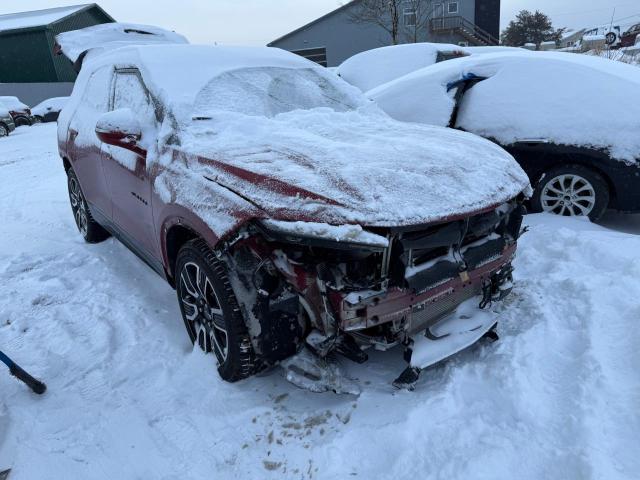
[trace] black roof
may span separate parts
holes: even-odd
[[[79,13],[95,8],[113,21],[116,21],[98,5],[94,3],[69,6],[6,14],[0,15],[0,34],[11,32],[31,30],[40,30],[45,28],[52,24],[59,22]]]

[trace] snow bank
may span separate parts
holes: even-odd
[[[453,106],[447,84],[469,73],[488,78],[478,84],[466,94],[461,105],[457,126],[481,136],[495,138],[504,145],[527,139],[542,138],[558,144],[575,145],[608,150],[613,157],[631,164],[640,158],[640,111],[635,107],[640,104],[640,69],[625,64],[588,56],[550,52],[536,52],[523,54],[507,53],[476,56],[448,61],[418,71],[368,92],[368,96],[373,99],[395,119],[440,125],[446,125],[446,106]]]
[[[337,70],[338,75],[364,92],[414,71],[435,64],[439,55],[465,55],[463,48],[452,44],[416,43],[378,48],[363,52],[351,57],[342,63]]]
[[[78,235],[68,203],[65,174],[56,152],[55,127],[49,123],[37,128],[20,127],[0,144],[0,215],[3,220],[0,256],[0,347],[50,386],[46,395],[38,399],[4,370],[0,372],[0,469],[11,468],[17,480],[63,479],[104,480],[139,478],[154,479],[215,478],[280,479],[317,479],[370,478],[466,480],[471,479],[513,480],[555,480],[580,479],[635,480],[640,478],[640,416],[640,332],[637,327],[640,310],[640,221],[636,221],[636,235],[618,233],[583,221],[540,215],[526,217],[531,230],[522,238],[515,263],[516,287],[499,330],[502,339],[494,345],[480,344],[424,372],[415,392],[396,392],[389,384],[404,368],[401,348],[385,353],[370,351],[370,362],[360,366],[344,360],[341,367],[363,388],[360,397],[312,394],[289,385],[278,370],[231,385],[217,378],[214,359],[193,349],[185,332],[174,290],[113,238],[99,245],[86,245]],[[624,217],[628,228],[634,217]]]

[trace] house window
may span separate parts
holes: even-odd
[[[449,2],[448,5],[448,14],[458,14],[459,10],[458,6],[458,2]]]
[[[417,22],[417,17],[416,10],[412,8],[405,8],[404,11],[404,22],[405,26],[411,27],[415,27]]]
[[[308,59],[322,66],[327,67],[327,53],[325,47],[320,47],[318,48],[310,48],[299,50],[292,50],[291,52],[298,55]]]

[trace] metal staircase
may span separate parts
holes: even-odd
[[[499,40],[484,30],[465,18],[460,16],[453,16],[449,17],[442,17],[430,19],[430,28],[433,33],[456,33],[467,39],[470,44],[477,46],[494,46],[499,44]]]

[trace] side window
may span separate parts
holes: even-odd
[[[138,116],[143,127],[143,129],[155,123],[155,110],[146,90],[143,85],[138,73],[134,71],[116,72],[112,106],[112,110],[123,108],[129,108]]]

